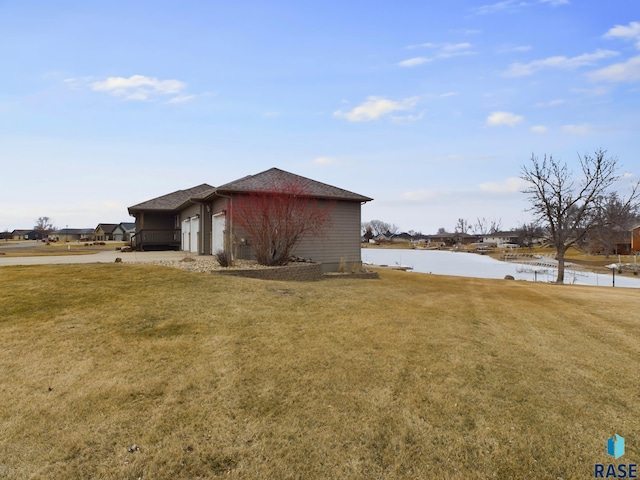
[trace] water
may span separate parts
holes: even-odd
[[[546,282],[555,282],[557,272],[555,268],[538,267],[522,264],[498,261],[488,256],[468,253],[431,250],[416,250],[363,248],[361,252],[363,262],[378,265],[402,265],[410,267],[416,272],[468,277],[502,279],[508,274],[519,280]],[[565,283],[571,284],[612,287],[612,275],[576,271],[568,267],[565,271]],[[640,279],[627,275],[623,276],[617,275],[615,279],[616,287],[640,288]]]

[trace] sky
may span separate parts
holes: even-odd
[[[551,155],[578,172],[579,157],[601,148],[619,161],[622,179],[617,188],[624,193],[639,176],[640,110],[640,9],[635,1],[570,0],[426,1],[236,1],[76,1],[0,0],[0,231],[34,227],[37,217],[49,216],[57,227],[92,228],[98,224],[133,221],[126,208],[161,195],[205,183],[215,186],[275,167],[375,198],[362,207],[362,220],[379,219],[407,230],[435,233],[440,227],[452,231],[460,217],[474,224],[478,218],[497,221],[507,230],[531,220],[520,169],[534,156]]]

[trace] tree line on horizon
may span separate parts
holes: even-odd
[[[570,170],[567,164],[545,154],[541,161],[534,153],[528,162],[521,167],[521,178],[528,184],[522,192],[527,195],[534,220],[511,229],[530,241],[541,237],[555,249],[558,268],[556,283],[562,284],[564,280],[565,253],[572,247],[588,251],[601,250],[607,257],[613,253],[620,236],[626,234],[640,224],[640,182],[632,183],[626,195],[614,187],[627,176],[619,173],[621,166],[616,157],[608,156],[606,150],[598,149],[592,154],[578,155],[580,170],[577,174]],[[480,218],[473,224],[466,219],[459,217],[452,233],[486,235],[501,231],[501,220]],[[382,234],[397,234],[399,230],[396,225],[377,220],[362,222],[361,234],[367,239],[375,238]],[[442,226],[436,234],[441,235],[450,233]],[[409,234],[422,234],[411,230]]]

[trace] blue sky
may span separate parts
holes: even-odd
[[[434,233],[440,226],[452,230],[460,216],[474,223],[476,218],[499,219],[506,229],[530,219],[519,176],[522,165],[532,156],[550,154],[576,168],[579,155],[603,148],[622,163],[622,192],[640,173],[637,151],[640,127],[640,12],[635,1],[541,0],[485,2],[468,0],[375,2],[355,1],[294,2],[142,1],[0,1],[0,230],[32,227],[38,216],[50,216],[58,227],[94,227],[100,222],[131,221],[126,207],[163,194],[204,183],[219,185],[243,176],[276,167],[375,198],[363,208],[363,220],[380,219],[412,230]]]

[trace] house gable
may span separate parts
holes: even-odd
[[[210,195],[217,193],[227,194],[236,193],[269,192],[276,186],[291,184],[299,185],[309,196],[317,198],[336,200],[342,200],[362,202],[373,201],[371,198],[295,174],[276,168],[272,168],[263,172],[254,175],[250,175],[223,185],[215,189]]]

